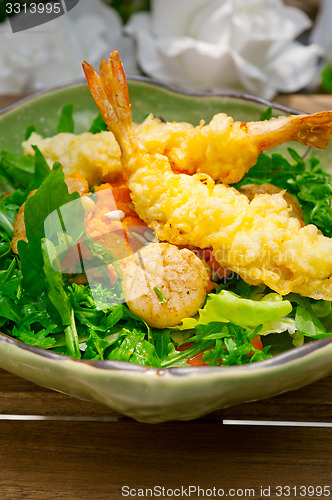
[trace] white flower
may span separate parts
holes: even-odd
[[[294,7],[285,6],[281,0],[180,0],[152,0],[152,13],[137,13],[130,19],[125,31],[137,39],[138,49],[138,61],[143,71],[150,76],[173,85],[204,89],[240,90],[268,98],[272,98],[278,91],[287,92],[294,92],[306,86],[314,76],[320,51],[316,45],[304,46],[295,40],[302,32],[311,26],[311,22],[304,12]]]
[[[123,35],[121,19],[115,10],[109,7],[101,0],[80,0],[78,5],[64,15],[40,26],[29,29],[25,31],[13,33],[8,20],[0,25],[0,93],[8,93],[31,92],[83,77],[82,61],[87,60],[93,65],[98,67],[102,57],[108,58],[113,49],[118,49],[126,70],[131,73],[137,73],[136,61],[134,55],[133,42],[128,37]]]
[[[320,46],[325,56],[321,59],[315,79],[311,83],[309,90],[316,91],[319,87],[321,83],[321,72],[327,64],[332,65],[332,32],[331,28],[332,18],[332,4],[331,0],[321,0],[318,14],[313,28],[310,35],[310,41]]]
[[[322,0],[320,6],[319,12],[314,26],[310,37],[311,41],[320,45],[325,52],[325,56],[327,60],[332,61],[332,32],[331,28],[332,18],[332,4],[331,0]]]

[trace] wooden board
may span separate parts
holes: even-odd
[[[35,500],[94,499],[116,500],[124,497],[125,487],[136,490],[136,498],[140,489],[159,487],[175,491],[169,498],[175,499],[178,489],[184,488],[188,492],[190,486],[207,490],[224,490],[224,496],[262,498],[261,489],[271,488],[269,498],[279,498],[277,486],[294,488],[331,485],[332,458],[331,451],[332,429],[300,429],[273,427],[238,427],[224,426],[216,422],[173,423],[154,425],[147,425],[130,422],[105,423],[99,422],[12,422],[0,422],[0,488],[1,500],[9,500],[27,498]],[[197,492],[189,497],[195,499],[204,497]],[[142,498],[152,498],[149,493]],[[223,498],[219,495],[212,498]]]
[[[238,405],[212,414],[192,422],[176,422],[154,425],[140,424],[122,416],[101,405],[83,401],[42,388],[0,369],[0,500],[105,499],[116,500],[122,498],[147,498],[176,498],[183,487],[182,498],[203,499],[203,491],[212,498],[232,497],[237,498],[319,498],[332,496],[332,427],[315,427],[321,424],[332,424],[332,376],[302,389],[262,401]],[[332,108],[332,96],[306,96],[298,94],[293,96],[280,96],[275,100],[287,106],[308,112],[313,112]],[[225,425],[234,421],[238,423],[264,421],[272,423],[289,422],[301,422],[306,426]],[[1,96],[0,107],[15,101],[18,96]],[[318,493],[307,487],[325,487],[325,495]]]

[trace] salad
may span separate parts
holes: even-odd
[[[141,243],[147,227],[142,224],[143,234],[139,232],[140,222],[135,221],[136,246],[130,243],[127,236],[115,242],[113,251],[103,244],[103,239],[93,238],[88,230],[87,199],[94,203],[105,187],[98,179],[86,197],[81,197],[78,190],[69,191],[61,163],[55,162],[51,168],[37,145],[33,145],[34,155],[18,155],[2,149],[0,167],[1,184],[0,217],[0,325],[3,333],[25,343],[79,359],[104,360],[119,360],[154,367],[239,365],[263,360],[286,350],[332,335],[332,314],[330,301],[310,299],[294,293],[282,297],[264,285],[249,285],[236,274],[219,270],[208,251],[198,255],[208,270],[213,286],[196,316],[183,318],[179,324],[164,328],[149,326],[145,320],[129,308],[124,298],[121,279],[123,256],[139,249],[141,245],[155,244],[154,234]],[[304,224],[314,223],[325,236],[332,237],[332,188],[329,174],[323,170],[318,159],[301,157],[295,150],[289,149],[289,159],[277,154],[259,156],[256,164],[234,187],[240,190],[251,184],[260,185],[269,184],[288,191],[296,201],[303,212]],[[66,105],[62,110],[58,126],[58,133],[73,133],[72,106]],[[14,243],[17,254],[13,250],[14,224],[19,212],[24,213],[25,236]],[[99,114],[91,125],[89,133],[102,134],[107,128]],[[119,182],[107,183],[107,190],[120,189],[124,211],[130,203]],[[161,304],[167,300],[161,290],[155,287],[154,291]],[[36,129],[32,126],[26,130],[25,141],[29,139]],[[126,248],[118,255],[116,250],[122,243]],[[261,119],[266,119],[272,114],[269,108]],[[82,248],[89,256],[82,259]]]

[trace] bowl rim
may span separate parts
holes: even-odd
[[[318,349],[324,348],[332,343],[332,337],[316,340],[276,355],[266,360],[241,365],[229,366],[211,366],[155,368],[123,361],[109,360],[93,360],[77,359],[24,343],[5,334],[0,331],[0,342],[8,343],[33,354],[54,360],[76,362],[99,369],[112,370],[121,370],[141,372],[147,372],[158,374],[166,374],[180,376],[190,376],[200,374],[209,374],[219,372],[238,370],[245,371],[253,371],[274,366],[285,365],[310,354]],[[170,85],[141,75],[128,75],[126,80],[154,86],[179,95],[197,98],[226,98],[244,100],[266,106],[290,114],[301,114],[301,111],[277,103],[273,103],[264,98],[240,92],[200,91],[195,91]],[[81,78],[69,82],[56,85],[33,93],[20,99],[0,110],[0,118],[5,115],[30,102],[58,91],[80,86],[88,86],[85,79]]]
[[[251,94],[238,92],[208,91],[197,91],[175,86],[141,75],[129,75],[127,76],[127,80],[130,84],[131,81],[145,84],[160,88],[173,93],[190,97],[215,98],[230,98],[248,101],[263,105],[267,107],[271,107],[276,110],[291,114],[301,114],[303,111],[278,103],[274,103],[264,98],[256,96]],[[36,91],[24,97],[5,107],[0,110],[0,116],[15,109],[16,108],[40,97],[57,92],[58,91],[78,86],[87,86],[86,78],[80,78],[74,80],[49,87],[48,88]]]
[[[136,364],[125,361],[111,360],[94,360],[78,359],[35,346],[24,343],[0,332],[0,342],[11,344],[32,354],[46,358],[55,361],[67,361],[81,364],[102,370],[123,370],[142,373],[147,372],[157,375],[163,375],[167,374],[181,377],[202,374],[206,375],[233,371],[250,372],[260,371],[261,369],[288,365],[305,357],[310,355],[319,349],[322,349],[332,344],[332,337],[316,340],[276,355],[264,360],[242,365],[220,366],[201,366],[193,367],[187,366],[159,368]]]

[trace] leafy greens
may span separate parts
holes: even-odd
[[[116,282],[111,290],[99,282],[93,289],[88,285],[76,284],[62,273],[59,256],[78,245],[84,233],[84,211],[78,193],[69,194],[61,165],[56,162],[51,170],[39,149],[34,145],[35,156],[16,155],[7,151],[1,151],[0,174],[3,190],[0,202],[0,327],[3,332],[23,342],[77,358],[100,360],[116,360],[163,368],[174,366],[187,366],[188,359],[200,359],[203,364],[225,366],[263,360],[285,349],[331,335],[332,325],[331,303],[323,301],[316,301],[292,294],[283,298],[265,287],[248,285],[238,276],[224,280],[216,291],[208,296],[206,302],[195,318],[185,318],[179,326],[162,330],[151,328],[139,317],[131,312],[122,299],[121,282]],[[279,154],[260,155],[256,164],[235,187],[250,183],[270,183],[287,190],[298,200],[304,212],[306,223],[314,223],[328,236],[332,236],[332,213],[331,209],[332,189],[329,176],[322,169],[317,159],[304,160],[294,150],[289,149],[293,164]],[[19,259],[11,253],[14,218],[25,201],[24,211],[27,241],[18,241]],[[99,243],[85,236],[84,242],[91,254],[91,266],[116,262],[112,254]],[[60,114],[58,132],[74,132],[73,105],[65,105]],[[99,113],[88,131],[97,134],[107,129]],[[155,292],[161,302],[167,300],[156,287]],[[36,129],[32,126],[27,128],[26,139]],[[262,347],[254,344],[259,334],[263,342]],[[268,119],[272,113],[269,108],[261,119]],[[31,190],[37,190],[34,196],[28,197]],[[70,213],[65,209],[70,204]]]
[[[307,162],[293,149],[289,148],[288,150],[293,162],[292,164],[280,154],[273,154],[270,156],[263,154],[259,155],[256,165],[250,169],[248,173],[233,187],[238,188],[247,184],[260,184],[269,183],[286,190],[297,199],[304,213],[304,222],[307,224],[314,224],[322,231],[325,236],[332,237],[332,210],[331,206],[332,196],[332,187],[330,175],[321,168],[319,160],[315,158],[311,158]]]

